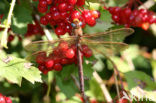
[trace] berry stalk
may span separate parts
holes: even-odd
[[[1,46],[7,48],[8,48],[7,45],[7,34],[9,27],[10,29],[12,14],[13,16],[13,11],[15,6],[16,0],[12,0],[11,4],[9,5],[11,5],[9,11],[6,24],[5,23],[5,28],[2,35],[1,40]]]

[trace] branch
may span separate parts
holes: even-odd
[[[6,22],[4,32],[3,30],[1,41],[1,46],[7,48],[8,48],[7,45],[7,35],[8,29],[9,29],[11,24],[11,20],[13,13],[14,8],[16,0],[12,0],[9,12]]]
[[[139,9],[148,9],[155,5],[155,1],[153,0],[149,0],[147,1],[143,4],[140,6],[139,5]]]
[[[111,103],[112,101],[112,99],[107,89],[105,84],[104,84],[102,79],[100,77],[96,71],[92,73],[94,74],[93,75],[97,82],[99,83],[104,95],[107,102],[107,103]]]

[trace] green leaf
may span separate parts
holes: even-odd
[[[1,54],[0,59],[0,76],[1,78],[5,78],[9,81],[13,83],[15,83],[19,85],[20,86],[21,86],[22,78],[24,78],[30,82],[34,84],[36,82],[42,82],[40,73],[41,73],[36,67],[32,66],[29,67],[31,68],[26,67],[26,64],[30,63],[29,62],[23,59],[18,58],[11,55],[7,55],[2,51],[0,51]],[[9,59],[8,60],[8,61],[5,60]]]
[[[100,0],[86,0],[87,2],[98,3],[99,3]]]
[[[66,101],[61,102],[63,103],[82,103],[82,102],[79,97],[75,96],[70,99]]]
[[[90,58],[90,60],[86,58],[83,59],[83,69],[84,77],[86,77],[90,79],[93,75],[92,76],[93,72],[92,65],[91,63],[93,58],[94,57]],[[78,67],[75,68],[77,68],[74,72],[76,74],[73,74],[77,77],[78,77]]]
[[[129,45],[129,48],[123,51],[122,53],[123,53],[127,56],[124,58],[128,58],[132,60],[136,58],[138,55],[139,57],[139,47],[136,45]],[[127,55],[130,54],[132,55]]]
[[[119,71],[124,73],[132,70],[126,61],[123,61],[121,58],[117,57],[111,57],[111,61],[112,59],[113,61],[116,65]]]
[[[151,65],[153,70],[152,74],[153,73],[154,80],[156,81],[156,60],[151,60]]]
[[[4,0],[0,0],[0,14],[5,14],[7,12],[8,14],[9,6],[10,8],[9,2],[6,1],[6,3]]]
[[[22,6],[15,6],[14,15],[13,14],[11,29],[12,29],[14,33],[21,34],[25,34],[27,31],[27,24],[32,23],[32,19],[31,12],[30,10]]]
[[[72,78],[73,75],[76,79],[79,84],[78,68],[77,66],[73,65],[66,65],[68,66],[64,66],[63,70],[59,72],[56,73],[56,76],[57,84],[61,90],[67,97],[67,98],[71,98],[75,93],[79,92],[79,91],[75,84],[73,79]],[[89,60],[85,58],[84,57],[83,68],[84,78],[90,79],[92,76],[93,71],[91,63],[88,63],[91,61]],[[85,90],[89,89],[88,88],[88,84],[89,80],[85,80]],[[69,92],[70,90],[70,94]]]
[[[94,33],[103,32],[107,30],[113,26],[110,22],[102,22],[102,20],[97,21],[97,24],[93,27],[91,27],[87,25],[86,26],[84,29],[84,32],[90,34]]]
[[[101,15],[100,19],[104,22],[109,22],[107,23],[114,21],[112,19],[112,15],[110,14],[108,10],[100,10]]]
[[[105,98],[102,91],[99,83],[93,78],[90,80],[90,90],[91,92],[97,100],[104,101],[104,97]]]
[[[150,100],[156,101],[156,93],[155,89],[156,87],[156,83],[153,81],[152,81],[151,77],[144,73],[145,72],[135,71],[131,71],[126,73],[125,72],[125,76],[128,83],[128,87],[132,95],[139,97],[137,98],[143,98],[141,97],[152,99]]]
[[[94,33],[103,32],[107,30],[112,27],[113,27],[113,24],[111,24],[112,20],[111,15],[107,10],[100,10],[101,16],[99,20],[98,18],[96,25],[93,27],[91,27],[87,25],[86,26],[84,29],[84,32],[89,34]]]
[[[99,3],[93,2],[87,2],[86,4],[88,5],[90,9],[99,10],[101,5]]]
[[[111,7],[114,6],[121,6],[125,5],[128,1],[129,0],[108,0],[108,4],[110,8],[111,5]]]
[[[56,82],[62,93],[63,92],[66,96],[68,98],[70,98],[75,95],[76,92],[78,92],[78,89],[75,85],[73,80],[71,79],[73,78],[71,78],[67,80],[65,79],[67,78],[63,78],[60,76],[56,76],[56,81],[58,82]]]

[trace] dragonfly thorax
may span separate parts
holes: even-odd
[[[74,35],[77,36],[82,36],[83,32],[81,26],[82,26],[82,22],[78,21],[80,20],[75,19],[72,24],[71,24],[74,30]]]
[[[83,23],[78,20],[74,20],[72,24],[71,24],[73,28],[77,29],[80,28],[81,28],[82,24]]]

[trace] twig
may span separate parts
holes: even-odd
[[[118,99],[120,99],[119,86],[118,85],[117,76],[118,74],[121,84],[122,91],[124,89],[123,86],[122,78],[121,77],[117,67],[115,63],[106,55],[104,53],[97,50],[95,50],[105,56],[112,64],[114,68],[114,75],[115,83],[117,91]]]
[[[72,79],[73,79],[75,84],[80,91],[80,85],[78,81],[75,76],[71,75]]]
[[[11,20],[14,8],[16,0],[12,0],[9,12],[5,26],[5,28],[2,35],[1,42],[1,46],[7,48],[8,48],[7,45],[7,32],[10,27],[11,23]]]
[[[155,1],[153,0],[149,0],[147,1],[143,4],[140,6],[139,5],[139,9],[148,9],[152,7],[154,4],[155,6]]]
[[[94,77],[98,83],[99,83],[104,95],[107,102],[108,103],[112,102],[112,99],[107,89],[105,84],[104,84],[102,80],[96,71],[94,71],[93,74]]]
[[[118,74],[121,84],[122,91],[124,89],[123,86],[122,78],[121,78],[120,74],[116,65],[110,58],[105,55],[105,56],[112,64],[114,68],[114,73],[115,83],[117,91],[118,97],[120,99],[119,86],[118,85],[117,76]]]

